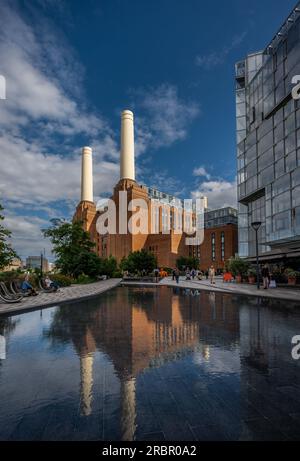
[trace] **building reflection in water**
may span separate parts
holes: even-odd
[[[0,367],[2,363],[3,362],[1,361],[6,359],[7,350],[6,352],[7,343],[7,340],[12,332],[14,331],[18,322],[18,321],[10,317],[0,317]]]
[[[51,340],[53,344],[71,342],[80,358],[80,402],[81,416],[91,416],[93,405],[93,367],[94,355],[97,350],[108,355],[113,364],[120,381],[120,390],[121,426],[122,440],[133,440],[135,435],[137,414],[136,393],[136,379],[141,372],[150,367],[158,367],[168,362],[180,359],[189,354],[199,353],[207,363],[210,359],[210,346],[215,344],[217,335],[219,344],[228,345],[235,344],[239,336],[239,321],[238,310],[232,305],[230,296],[212,293],[208,294],[193,290],[170,289],[165,287],[160,289],[152,288],[119,288],[103,294],[99,300],[91,300],[82,305],[64,306],[56,310],[50,327],[44,334]]]

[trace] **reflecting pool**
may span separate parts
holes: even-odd
[[[300,333],[300,309],[293,303],[216,293],[201,292],[168,287],[152,288],[118,287],[91,300],[8,317],[0,317],[0,440],[7,440],[239,440],[271,440],[300,439],[300,361],[292,358],[292,338]]]

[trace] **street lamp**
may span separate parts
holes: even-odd
[[[260,289],[259,274],[259,265],[258,246],[258,231],[262,223],[259,221],[255,221],[257,222],[252,222],[251,225],[255,232],[256,238],[256,267],[257,285],[257,289]]]

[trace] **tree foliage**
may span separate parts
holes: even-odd
[[[100,275],[106,275],[109,277],[113,277],[115,272],[117,272],[118,268],[117,259],[112,256],[111,256],[107,258],[101,258],[100,273]]]
[[[156,258],[153,254],[144,249],[129,253],[128,258],[123,258],[120,264],[120,268],[130,273],[141,273],[145,270],[147,274],[153,271],[157,266],[157,262]]]
[[[56,255],[56,265],[63,274],[76,278],[81,274],[85,274],[91,277],[97,276],[101,271],[101,260],[93,250],[95,245],[90,239],[89,233],[84,230],[81,222],[71,222],[71,223],[61,219],[51,219],[52,227],[43,230],[44,237],[49,237],[53,246],[53,250]]]
[[[199,265],[199,259],[195,257],[188,257],[180,256],[176,261],[176,265],[179,270],[185,270],[186,268],[193,269],[191,268],[197,269]]]
[[[250,266],[250,265],[246,260],[239,257],[231,257],[226,264],[226,269],[230,271],[234,276],[239,275],[245,276],[247,273]]]
[[[11,236],[11,231],[5,228],[2,224],[4,217],[1,212],[2,212],[4,208],[3,208],[1,204],[0,205],[0,269],[5,268],[3,267],[8,266],[17,255],[15,251],[13,250],[11,246],[7,241]]]

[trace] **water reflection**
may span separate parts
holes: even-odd
[[[12,322],[8,365],[0,376],[0,395],[3,400],[9,394],[14,396],[5,405],[2,419],[0,414],[0,439],[72,439],[132,440],[136,439],[199,440],[279,439],[300,436],[299,422],[294,423],[294,414],[300,412],[299,390],[300,386],[300,365],[290,358],[290,338],[300,331],[300,317],[291,304],[282,306],[278,302],[271,310],[263,301],[225,294],[165,288],[120,288],[107,292],[97,299],[83,303],[44,310],[42,316],[37,312],[22,315]],[[34,362],[29,364],[30,373],[23,372],[23,387],[26,398],[19,399],[20,388],[14,379],[18,370],[22,348],[32,355]],[[266,417],[271,424],[266,426]]]
[[[214,293],[209,294],[207,304],[207,296],[195,290],[177,290],[146,288],[127,289],[123,288],[111,292],[101,299],[101,310],[97,302],[91,303],[82,310],[72,306],[60,308],[55,313],[50,328],[45,332],[45,336],[52,341],[53,346],[59,343],[72,342],[80,359],[80,372],[81,414],[87,416],[92,413],[93,371],[94,352],[98,349],[109,356],[120,379],[121,423],[122,440],[133,440],[136,428],[136,376],[145,369],[152,367],[158,367],[169,361],[178,360],[196,350],[208,361],[210,357],[209,344],[200,341],[200,337],[209,337],[209,329],[219,329],[220,339],[230,343],[238,338],[238,311],[230,305],[229,299],[224,296],[216,298]],[[200,298],[195,299],[195,291]],[[209,309],[202,309],[205,305]]]
[[[2,361],[6,359],[6,338],[8,338],[11,332],[13,332],[16,326],[17,322],[17,321],[9,317],[0,317],[0,368],[2,364]]]

